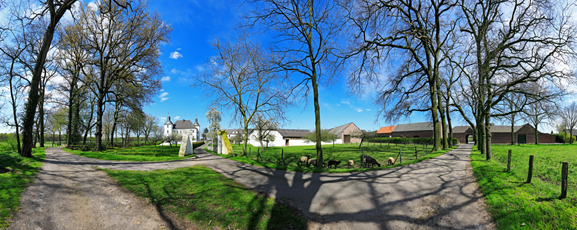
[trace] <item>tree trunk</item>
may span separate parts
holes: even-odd
[[[486,154],[486,160],[490,160],[492,159],[491,144],[491,135],[492,137],[490,130],[490,115],[487,115],[486,117],[486,121],[485,123],[486,129],[485,133],[486,137],[485,143],[486,147],[485,146]],[[490,114],[489,112],[488,114]]]
[[[104,110],[104,92],[99,92],[102,94],[98,95],[97,106],[97,118],[96,123],[95,142],[96,150],[99,151],[103,150],[102,149],[102,121]]]
[[[44,96],[45,86],[43,86],[42,93],[40,100],[38,111],[39,113],[39,124],[40,128],[38,129],[37,130],[40,146],[38,147],[45,147],[44,142],[45,142],[44,135]]]
[[[451,120],[449,106],[449,101],[447,98],[446,103],[446,116],[448,124],[448,129],[449,133],[448,137],[449,139],[448,144],[451,149],[453,146],[453,141],[452,143],[453,138],[453,134]]]
[[[316,73],[315,66],[313,65],[312,75],[311,80],[313,87],[314,104],[315,114],[315,119],[316,141],[317,163],[316,167],[322,167],[323,158],[322,153],[321,132],[321,123],[319,99],[318,90],[318,85]]]
[[[538,145],[539,133],[537,128],[537,124],[535,124],[535,144]]]
[[[243,139],[244,139],[243,147],[243,151],[242,156],[246,156],[247,154],[248,138],[249,137],[248,132],[248,121],[247,123],[245,120],[243,129],[244,135]],[[239,135],[241,134],[236,134]]]
[[[449,145],[448,143],[447,132],[447,128],[444,108],[443,106],[443,102],[441,94],[440,84],[441,84],[439,79],[437,75],[436,77],[436,81],[435,82],[437,94],[438,106],[438,110],[441,120],[441,131],[443,139],[442,143],[443,149],[447,149]]]
[[[515,143],[514,127],[514,115],[512,115],[511,124],[511,145],[514,145]]]
[[[59,134],[59,146],[63,145],[62,144],[61,134],[61,130],[60,129],[58,130]]]
[[[39,97],[38,89],[46,57],[52,43],[54,33],[56,26],[63,15],[75,1],[65,1],[55,13],[55,9],[51,9],[50,17],[50,22],[43,37],[42,44],[37,56],[31,81],[29,91],[29,96],[25,108],[23,119],[23,143],[21,155],[25,157],[32,157],[32,137],[36,107],[38,105]]]
[[[437,98],[437,94],[435,86],[435,80],[430,78],[429,83],[429,90],[431,101],[431,110],[433,123],[434,133],[433,138],[434,140],[433,147],[432,151],[434,152],[440,150],[441,146],[441,140],[440,136],[441,136],[440,130],[441,128],[439,122],[438,111]]]

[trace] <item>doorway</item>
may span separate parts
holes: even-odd
[[[285,146],[289,146],[289,139],[285,139]]]
[[[343,143],[347,144],[345,143],[350,143],[350,135],[344,135],[343,142]]]
[[[519,134],[518,137],[518,144],[526,144],[526,134]]]

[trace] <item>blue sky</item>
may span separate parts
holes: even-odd
[[[154,102],[143,109],[146,113],[159,117],[163,124],[169,112],[172,120],[176,118],[193,120],[197,116],[202,127],[208,126],[205,115],[209,104],[201,95],[201,91],[190,86],[199,67],[210,57],[216,54],[210,45],[211,41],[217,38],[225,40],[234,35],[234,28],[242,18],[242,14],[247,11],[247,6],[230,1],[150,1],[150,8],[160,13],[163,20],[171,25],[173,29],[170,43],[162,46],[162,54],[160,58],[164,72],[161,91],[154,98]],[[374,104],[374,90],[359,97],[353,96],[348,96],[345,80],[341,77],[330,87],[322,87],[319,93],[321,108],[321,122],[323,128],[330,128],[350,122],[354,122],[359,128],[367,130],[375,130],[382,126],[392,125],[376,120],[378,112]],[[300,104],[287,110],[290,123],[281,124],[282,128],[314,129],[314,111],[312,97],[302,100]],[[221,128],[238,128],[236,123],[231,124],[231,111],[223,111]],[[422,114],[415,114],[410,117],[410,122],[418,122],[431,120]],[[309,100],[308,104],[303,100]]]

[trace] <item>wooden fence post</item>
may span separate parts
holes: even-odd
[[[417,161],[418,158],[418,154],[417,149],[415,144],[414,148],[415,146],[415,155]]]
[[[511,162],[512,154],[512,150],[508,150],[508,154],[507,167],[507,172],[510,172]]]
[[[561,194],[560,199],[563,199],[567,197],[568,179],[568,162],[562,162],[562,172],[561,181]]]
[[[531,183],[532,176],[533,166],[534,159],[534,155],[530,155],[529,164],[529,168],[527,182],[525,183]]]
[[[284,149],[281,149],[281,165],[284,165]]]
[[[399,148],[399,153],[400,163],[402,163],[402,159],[401,148]]]
[[[364,148],[362,148],[362,152],[361,163],[361,168],[364,168],[364,157],[365,159],[364,154]]]

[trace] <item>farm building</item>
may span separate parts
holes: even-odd
[[[535,128],[529,124],[518,126],[514,126],[513,129],[515,141],[514,143],[518,144],[531,143],[535,143]],[[493,125],[490,127],[491,135],[491,143],[496,144],[511,144],[511,126],[497,126]],[[467,143],[467,138],[474,135],[473,129],[469,126],[457,126],[453,128],[453,137],[458,138],[460,143]],[[555,143],[555,136],[550,134],[538,132],[538,137],[539,143]]]
[[[268,147],[294,146],[315,145],[315,142],[306,142],[303,137],[312,132],[308,130],[302,129],[281,129],[270,131],[270,135],[274,136],[274,141],[269,142]],[[351,137],[351,133],[355,131],[360,131],[360,129],[352,122],[335,127],[328,131],[334,133],[339,137],[334,143],[334,144],[351,143],[359,143],[362,139]],[[260,142],[256,139],[258,131],[256,130],[249,130],[249,144],[256,146],[260,146]],[[322,144],[333,144],[333,142],[322,142]],[[267,143],[262,143],[265,145]]]
[[[468,137],[473,137],[474,140],[474,130],[469,126],[456,126],[452,128],[453,132],[453,138],[454,138],[458,139],[459,143],[469,143],[468,139],[470,138]]]
[[[433,131],[434,129],[433,122],[419,122],[421,123],[400,124],[395,127],[392,131],[390,136],[393,137],[416,137],[429,138],[433,137],[434,133]]]
[[[386,127],[381,127],[376,133],[377,136],[380,137],[392,137],[392,132],[395,128],[397,126],[388,126]]]
[[[335,134],[339,137],[340,141],[338,140],[334,142],[336,143],[360,143],[362,139],[358,138],[351,137],[351,133],[355,132],[360,132],[360,129],[352,122],[336,127],[334,127],[328,131]]]

